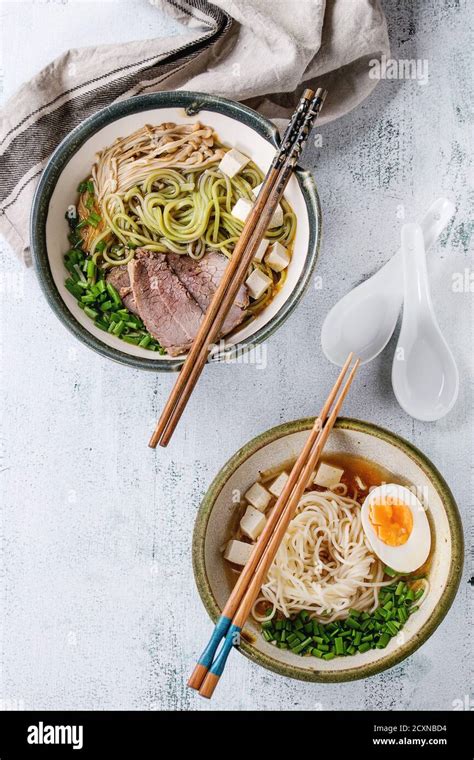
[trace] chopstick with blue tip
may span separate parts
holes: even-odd
[[[291,471],[284,488],[274,507],[260,536],[254,547],[249,559],[240,574],[221,615],[216,623],[214,631],[205,649],[201,655],[188,682],[188,686],[196,690],[200,688],[205,677],[212,664],[218,648],[223,638],[227,636],[232,623],[232,619],[237,610],[280,517],[309,457],[324,424],[354,355],[350,354],[347,359],[319,415],[316,419],[305,444]]]
[[[226,662],[232,648],[240,643],[241,632],[256,600],[275,556],[287,530],[289,524],[295,513],[301,497],[319,461],[325,444],[337,418],[339,411],[351,385],[360,363],[357,358],[327,420],[317,436],[309,455],[305,460],[300,474],[288,500],[282,505],[276,526],[262,552],[261,557],[229,626],[222,646],[207,672],[199,691],[200,695],[207,698],[211,697],[224,670]],[[333,396],[334,388],[330,395]]]

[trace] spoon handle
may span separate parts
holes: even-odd
[[[442,197],[434,201],[420,220],[420,225],[424,241],[425,250],[428,250],[435,242],[454,214],[455,210],[455,206],[453,202],[446,198]],[[403,295],[402,255],[402,251],[400,248],[395,255],[378,271],[383,272],[385,276],[390,277],[392,282],[392,287],[400,293],[400,299]]]
[[[427,273],[424,234],[420,224],[410,223],[403,226],[401,232],[404,281],[404,310],[422,315],[428,312],[433,314]]]
[[[425,215],[420,222],[424,239],[425,251],[434,243],[448,223],[450,219],[454,214],[456,209],[454,203],[448,199],[441,197],[432,203]]]

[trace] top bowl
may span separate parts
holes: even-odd
[[[88,173],[95,160],[96,153],[120,137],[131,133],[147,123],[173,122],[183,124],[198,120],[214,128],[223,143],[238,148],[247,155],[264,171],[268,169],[279,141],[278,131],[272,123],[251,109],[236,102],[200,93],[180,91],[155,93],[116,103],[88,118],[65,138],[51,157],[43,173],[34,198],[31,221],[31,244],[33,259],[42,289],[59,319],[84,343],[102,355],[133,367],[158,371],[178,370],[185,357],[163,356],[126,343],[96,327],[78,306],[64,284],[67,275],[63,262],[63,255],[68,246],[67,238],[68,226],[65,217],[66,208],[77,196],[77,186]],[[226,342],[226,356],[237,355],[269,337],[292,312],[306,287],[317,260],[321,227],[321,212],[316,188],[310,174],[297,168],[284,194],[297,216],[297,229],[292,258],[284,285],[271,302],[254,320],[228,338]]]

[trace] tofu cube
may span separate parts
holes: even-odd
[[[278,476],[272,483],[269,487],[269,490],[271,494],[278,498],[281,494],[290,476],[285,472],[281,472]]]
[[[272,246],[269,252],[266,256],[265,260],[270,268],[277,272],[283,271],[288,265],[290,261],[290,256],[286,248],[281,243],[277,241]]]
[[[321,463],[317,471],[313,483],[322,487],[331,488],[339,483],[345,470],[323,463]]]
[[[232,149],[225,153],[225,154],[218,166],[219,169],[230,178],[231,178],[238,174],[242,169],[251,159],[233,147]]]
[[[283,222],[283,211],[279,203],[272,217],[271,221],[269,225],[269,229],[276,227],[281,226]],[[259,193],[263,183],[260,183],[259,185],[252,189],[252,193],[255,199],[257,199]]]
[[[239,198],[237,202],[231,210],[231,214],[242,222],[245,223],[252,209],[253,205],[249,200],[243,198]]]
[[[254,299],[259,299],[272,283],[272,280],[268,276],[258,269],[255,269],[246,280],[246,283],[250,297]]]
[[[270,242],[269,240],[264,238],[260,243],[255,254],[253,258],[255,262],[261,263],[266,252],[269,244]]]
[[[240,528],[245,535],[254,541],[259,537],[266,523],[266,518],[262,512],[250,505],[248,505],[245,513],[240,522]]]
[[[237,565],[244,566],[247,562],[253,549],[253,545],[237,540],[230,540],[227,545],[224,554],[224,558],[230,562]]]
[[[255,482],[245,494],[245,498],[253,507],[261,512],[265,511],[271,499],[271,495],[261,483]]]
[[[270,221],[268,228],[270,229],[281,226],[283,223],[284,213],[283,215],[283,210],[279,204],[276,208]]]

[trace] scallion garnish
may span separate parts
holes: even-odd
[[[283,643],[293,653],[299,655],[309,655],[331,661],[335,656],[350,656],[356,653],[363,653],[373,649],[384,649],[393,637],[397,635],[410,616],[418,609],[416,602],[426,593],[424,588],[416,590],[409,587],[410,577],[406,582],[401,580],[396,584],[383,587],[379,591],[379,607],[371,613],[351,609],[347,618],[324,624],[310,618],[308,611],[303,610],[293,619],[273,618],[262,623],[262,634],[267,641],[280,647]],[[384,568],[385,573],[391,577],[399,575],[389,568]]]

